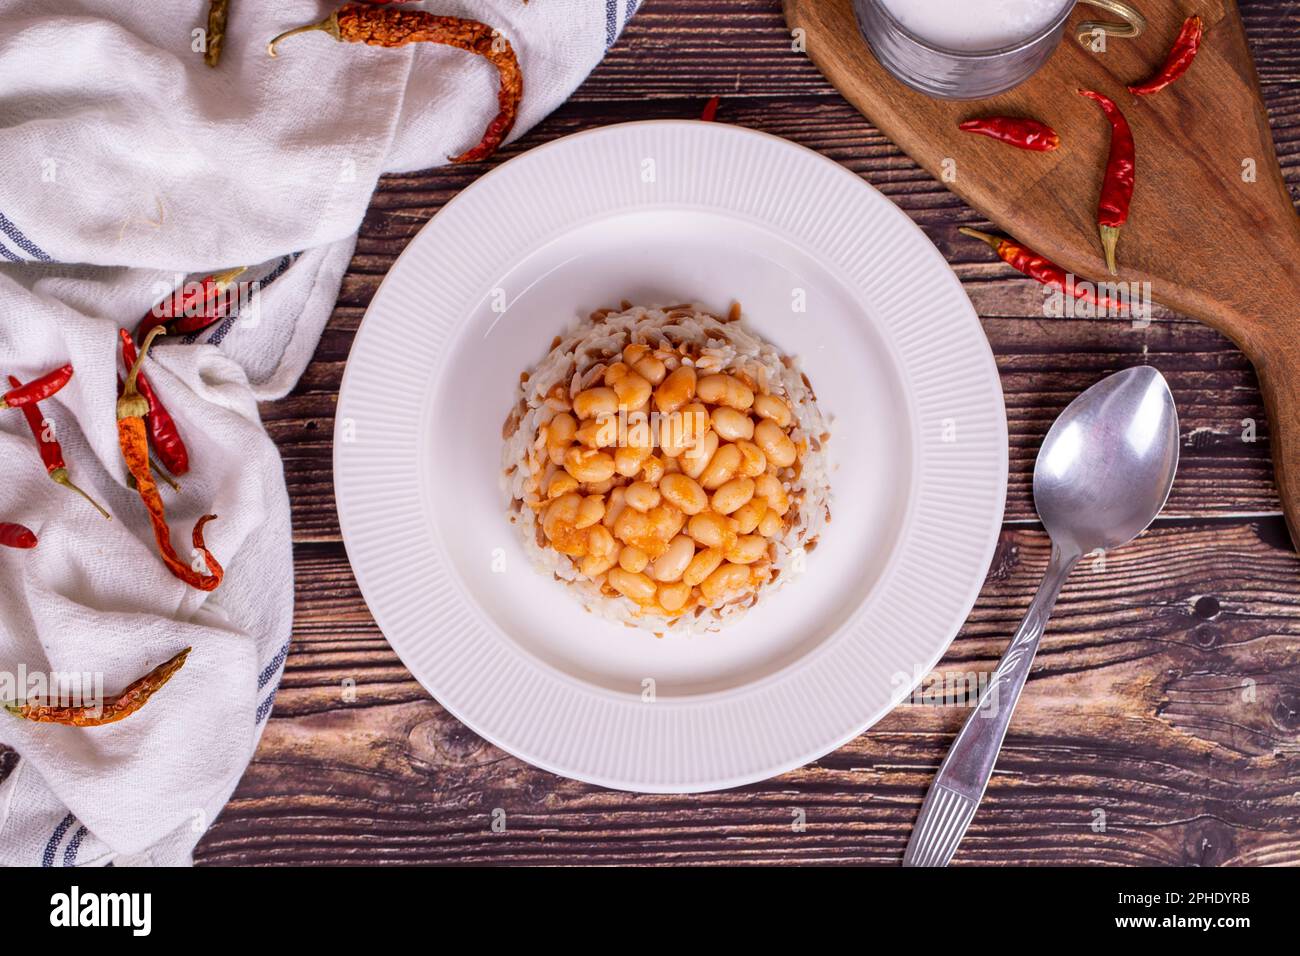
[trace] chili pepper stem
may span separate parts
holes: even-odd
[[[983,241],[996,251],[1001,243],[1001,240],[987,233],[968,227],[960,227],[959,232],[970,237]]]
[[[228,286],[240,275],[249,269],[247,266],[241,266],[219,273],[213,274],[211,278],[214,284],[221,288]]]
[[[141,366],[155,338],[167,332],[164,326],[157,326],[149,332],[139,351],[135,361],[129,371],[121,397],[117,400],[117,420],[134,417],[143,419],[149,412],[148,401],[138,392],[137,381]]]
[[[1102,225],[1099,229],[1108,270],[1111,275],[1117,275],[1116,248],[1120,232],[1119,227]]]
[[[297,27],[283,32],[272,39],[268,44],[268,55],[274,58],[278,55],[275,48],[277,43],[293,35],[309,32],[318,31],[326,32],[337,41],[342,42],[341,32],[338,21],[338,12],[336,11],[320,22]]]
[[[67,468],[57,468],[49,473],[52,480],[66,488],[77,493],[87,500],[106,520],[112,520],[110,513],[84,490],[71,481]]]
[[[169,474],[165,470],[151,455],[150,458],[150,465],[155,474],[174,491],[178,493],[182,490],[179,483]]]

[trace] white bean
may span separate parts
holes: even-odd
[[[755,427],[753,421],[746,415],[728,406],[719,406],[714,408],[711,417],[713,427],[722,438],[728,441],[747,440],[753,437]]]
[[[796,446],[775,421],[766,419],[754,429],[754,441],[764,453],[769,463],[776,465],[778,468],[787,467],[793,464],[797,456]]]
[[[759,395],[753,400],[753,411],[762,418],[772,420],[781,428],[786,428],[791,424],[792,418],[789,406],[781,399],[771,395]]]
[[[655,559],[651,574],[659,582],[673,582],[679,580],[695,554],[695,542],[687,535],[679,535],[670,542],[667,550],[659,557]]]

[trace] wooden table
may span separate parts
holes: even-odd
[[[1061,598],[984,802],[957,856],[956,863],[1300,864],[1300,562],[1288,543],[1271,478],[1267,428],[1253,372],[1232,344],[1201,325],[1166,312],[1144,331],[1119,321],[1044,319],[1040,290],[955,233],[981,219],[870,127],[791,45],[777,0],[647,0],[622,38],[569,102],[502,155],[503,159],[574,131],[637,118],[696,118],[710,95],[723,97],[717,119],[774,133],[819,151],[859,174],[904,209],[945,253],[977,308],[1001,370],[1010,429],[1010,488],[1000,545],[976,608],[939,668],[950,675],[990,671],[1030,600],[1049,553],[1030,500],[1031,464],[1050,421],[1077,392],[1108,372],[1143,361],[1167,375],[1179,405],[1184,441],[1181,471],[1164,514],[1139,541],[1075,572]],[[331,438],[337,392],[352,337],[376,288],[402,248],[447,200],[483,171],[477,166],[386,178],[375,195],[333,315],[310,367],[292,395],[261,410],[284,458],[293,508],[297,593],[294,639],[283,682],[260,748],[229,805],[198,845],[196,860],[208,864],[373,863],[898,863],[929,781],[968,710],[955,706],[901,706],[853,743],[798,771],[738,790],[694,796],[633,795],[603,790],[538,771],[483,742],[440,708],[401,665],[366,610],[345,556],[332,495]],[[1240,0],[1292,195],[1300,195],[1300,6],[1289,0]],[[492,828],[497,809],[505,813],[504,831]]]

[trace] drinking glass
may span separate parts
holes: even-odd
[[[1061,10],[1048,25],[1034,33],[995,49],[974,51],[947,48],[904,27],[881,0],[853,0],[859,27],[880,63],[901,82],[927,95],[947,99],[974,99],[992,96],[1017,86],[1035,72],[1057,48],[1076,0],[1063,0]],[[1136,37],[1146,28],[1145,19],[1132,7],[1117,0],[1079,0],[1119,18],[1119,22],[1081,22],[1075,36],[1086,46],[1105,42],[1105,37]]]

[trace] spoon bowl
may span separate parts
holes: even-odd
[[[1173,399],[1164,377],[1152,366],[1137,366],[1105,378],[1075,398],[1052,425],[1042,445],[1035,466],[1033,485],[1036,510],[1053,541],[1064,551],[1078,555],[1112,549],[1130,541],[1148,527],[1166,503],[1179,461],[1179,425]]]

